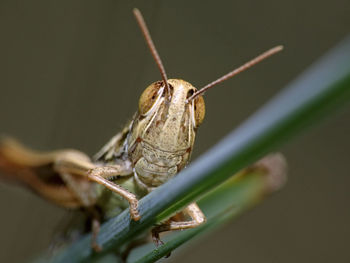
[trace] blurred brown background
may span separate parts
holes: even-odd
[[[71,147],[93,154],[116,132],[120,129],[136,110],[139,95],[146,86],[160,77],[130,10],[137,6],[143,13],[170,78],[184,78],[197,87],[201,87],[261,52],[277,44],[285,44],[284,52],[208,92],[206,96],[207,116],[198,133],[193,159],[214,144],[299,74],[316,59],[350,33],[350,2],[346,0],[322,1],[279,1],[275,0],[257,1],[154,1],[86,1],[26,1],[2,0],[0,4],[0,133],[14,136],[29,146],[44,150]],[[350,236],[349,184],[350,112],[349,107],[290,142],[280,150],[287,156],[290,168],[288,184],[283,190],[232,224],[203,239],[192,246],[180,250],[170,258],[168,262],[350,262],[349,246]],[[0,262],[26,262],[47,247],[52,234],[65,212],[21,188],[0,184]]]

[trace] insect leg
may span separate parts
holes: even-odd
[[[15,183],[21,183],[27,186],[43,197],[61,206],[68,208],[77,208],[82,206],[81,202],[74,192],[60,183],[55,177],[61,176],[52,170],[52,165],[58,156],[68,152],[71,154],[73,153],[83,159],[90,159],[84,154],[74,150],[65,150],[46,152],[42,152],[34,151],[25,147],[15,140],[11,138],[0,138],[0,170],[2,179],[8,180]],[[85,186],[88,190],[90,182],[86,180],[80,184]],[[80,178],[72,178],[72,180],[77,180]]]
[[[167,222],[157,226],[152,229],[152,236],[153,240],[157,246],[158,246],[164,243],[160,240],[159,233],[167,231],[188,229],[196,227],[202,224],[206,221],[206,217],[205,216],[196,203],[192,203],[183,210],[182,212],[186,215],[190,216],[193,219],[189,221],[184,221],[178,222],[170,220]]]
[[[138,212],[138,201],[135,195],[127,190],[116,184],[106,179],[114,176],[130,174],[132,171],[130,165],[125,165],[103,166],[99,167],[88,161],[76,159],[74,155],[64,155],[57,159],[55,165],[55,169],[60,173],[67,173],[78,174],[86,177],[90,180],[102,185],[126,199],[129,203],[130,207],[130,214],[132,219],[136,221],[140,219],[140,216]]]
[[[70,191],[74,194],[81,204],[85,207],[89,207],[94,205],[96,201],[96,197],[92,190],[90,186],[90,182],[81,180],[75,176],[70,175],[72,174],[64,173],[60,173],[59,175],[65,183]]]
[[[102,249],[102,248],[97,242],[97,237],[100,230],[100,222],[97,218],[93,218],[92,221],[92,233],[91,246],[96,252],[100,252]]]
[[[104,178],[107,177],[111,177],[116,175],[120,175],[120,170],[118,167],[110,166],[106,166],[104,167],[98,167],[94,169],[88,171],[88,177],[89,179],[102,185],[114,192],[120,195],[124,198],[129,202],[130,210],[130,214],[133,220],[137,221],[141,218],[138,212],[138,201],[135,195],[127,190],[116,184]]]

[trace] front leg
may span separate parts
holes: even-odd
[[[194,228],[202,224],[206,221],[206,217],[205,216],[196,203],[193,203],[188,206],[182,211],[185,216],[188,216],[192,219],[189,221],[174,221],[171,219],[165,223],[161,224],[157,226],[152,229],[152,236],[153,240],[157,246],[158,246],[164,243],[160,240],[159,234],[162,232],[177,230],[182,230],[192,228]]]
[[[123,165],[103,166],[97,166],[89,161],[84,160],[77,158],[73,155],[66,154],[57,158],[55,165],[55,170],[62,174],[67,173],[72,174],[76,174],[84,176],[88,179],[104,186],[119,195],[126,199],[129,203],[130,207],[130,214],[132,219],[136,221],[140,220],[140,216],[138,212],[138,201],[135,195],[122,187],[108,180],[108,178],[115,176],[122,175],[126,175],[132,173],[131,166],[127,164]]]
[[[135,221],[139,221],[140,217],[138,210],[138,201],[135,195],[127,190],[116,184],[104,178],[109,178],[118,175],[120,175],[120,167],[116,166],[105,166],[103,167],[98,167],[91,169],[87,172],[87,175],[89,179],[104,186],[110,190],[118,194],[124,198],[129,202],[130,210],[130,214],[132,218]]]

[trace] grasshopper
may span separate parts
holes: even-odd
[[[203,96],[207,90],[258,63],[268,57],[282,50],[281,46],[274,47],[220,78],[210,83],[201,89],[197,89],[189,83],[181,79],[168,79],[166,72],[139,9],[134,9],[133,12],[153,57],[159,69],[162,79],[151,84],[143,92],[139,100],[138,110],[131,120],[121,132],[117,134],[92,158],[77,150],[67,149],[48,152],[37,152],[26,148],[14,140],[8,138],[1,141],[0,150],[0,169],[7,178],[21,182],[46,199],[62,207],[72,209],[83,209],[91,218],[92,239],[91,245],[94,250],[98,251],[102,249],[97,243],[96,238],[98,234],[101,222],[118,213],[129,206],[131,219],[137,221],[141,218],[138,209],[138,199],[150,192],[172,178],[188,164],[193,147],[197,130],[205,117],[205,106]],[[152,230],[153,241],[158,245],[162,243],[159,237],[159,233],[167,231],[187,229],[195,227],[205,222],[205,216],[195,202],[185,208],[182,212],[189,220],[173,217],[166,222],[156,226]]]

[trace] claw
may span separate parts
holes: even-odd
[[[138,202],[134,203],[130,203],[130,215],[133,220],[136,221],[140,220],[141,217],[138,211]]]
[[[159,233],[156,229],[152,229],[152,238],[153,242],[156,246],[158,248],[159,246],[164,245],[164,243],[160,238]]]
[[[164,242],[160,239],[159,232],[158,230],[157,232],[157,228],[153,228],[155,229],[152,229],[152,238],[153,242],[157,248],[160,246],[164,245]],[[170,252],[164,257],[167,258],[171,256],[171,252]]]

